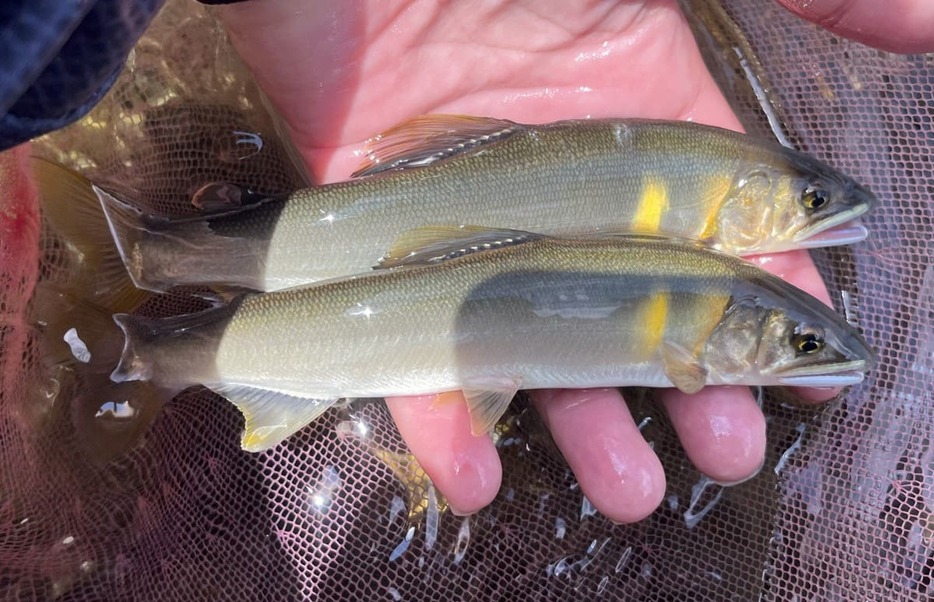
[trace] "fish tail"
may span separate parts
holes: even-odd
[[[239,307],[243,296],[225,305],[190,314],[160,318],[151,318],[128,314],[113,314],[113,321],[122,333],[123,347],[110,378],[113,382],[151,381],[176,393],[192,385],[199,384],[209,385],[216,377],[215,358],[224,330]]]
[[[248,241],[240,237],[222,236],[211,229],[211,219],[218,218],[221,212],[190,218],[170,219],[147,214],[103,189],[94,187],[126,272],[136,287],[149,291],[164,292],[178,285],[204,285],[255,288],[260,287],[259,259]]]
[[[99,463],[106,462],[132,449],[160,413],[163,406],[176,392],[146,381],[113,382],[109,375],[121,357],[123,346],[120,329],[112,319],[110,311],[78,296],[75,291],[47,282],[42,282],[36,287],[31,306],[41,356],[50,386],[43,391],[49,401],[70,416],[78,446],[91,461]]]
[[[153,360],[150,348],[162,328],[159,320],[126,314],[115,314],[112,319],[123,333],[124,341],[123,349],[116,366],[111,375],[111,380],[117,383],[133,381],[148,381],[158,377],[158,370]]]
[[[69,287],[75,290],[76,295],[111,311],[132,311],[150,295],[135,286],[125,268],[118,249],[111,236],[107,220],[102,212],[92,183],[79,174],[62,166],[34,156],[32,166],[40,197],[44,220],[66,248],[73,250],[73,265],[69,265]]]
[[[147,239],[159,234],[149,223],[146,216],[143,212],[95,185],[94,191],[101,206],[111,235],[118,251],[119,258],[133,284],[140,289],[163,292],[171,288],[157,279],[152,278],[145,268],[141,250]]]

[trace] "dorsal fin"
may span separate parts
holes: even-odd
[[[392,170],[427,166],[439,160],[469,151],[475,148],[502,140],[524,128],[521,124],[506,120],[470,116],[437,114],[417,117],[399,124],[371,138],[365,145],[366,158],[359,168],[353,173],[352,177],[361,177]]]
[[[376,268],[383,269],[409,265],[429,265],[474,253],[529,242],[543,238],[541,235],[518,230],[494,229],[477,226],[451,226],[433,225],[418,228],[405,232],[398,237]]]

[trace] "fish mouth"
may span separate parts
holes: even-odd
[[[798,387],[832,388],[855,385],[865,380],[865,371],[867,367],[867,362],[863,360],[855,360],[831,367],[823,366],[817,366],[796,370],[792,373],[777,377],[777,381],[780,385]]]
[[[818,230],[814,227],[800,231],[794,238],[798,248],[809,249],[833,246],[853,244],[865,240],[870,232],[858,217],[845,219],[842,223],[827,225],[827,221],[817,224],[824,229]]]

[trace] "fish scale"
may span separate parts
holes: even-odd
[[[837,228],[865,211],[875,202],[871,193],[849,178],[807,155],[727,130],[692,123],[625,119],[568,121],[533,126],[492,119],[432,115],[398,127],[377,139],[362,177],[299,191],[287,197],[254,202],[247,207],[231,207],[195,219],[173,220],[146,216],[104,191],[98,192],[129,272],[139,288],[161,291],[182,284],[237,285],[265,292],[369,271],[403,233],[429,225],[507,228],[553,235],[642,230],[698,240],[730,253],[749,254],[853,242],[866,236],[862,227]],[[818,210],[807,209],[802,199],[816,189],[830,202]],[[225,197],[252,199],[252,192],[230,195],[231,185],[223,185]]]
[[[170,393],[201,383],[233,401],[246,416],[245,449],[258,450],[274,445],[317,416],[340,398],[414,395],[464,390],[476,433],[491,429],[518,389],[624,386],[677,387],[692,393],[707,384],[794,385],[799,378],[827,386],[857,382],[873,360],[871,351],[853,327],[816,299],[747,262],[694,243],[655,236],[596,236],[561,239],[511,231],[470,231],[466,241],[450,236],[450,249],[472,248],[472,240],[512,240],[510,244],[449,259],[434,260],[415,253],[394,268],[308,287],[247,296],[228,306],[189,316],[155,320],[123,315],[116,317],[128,339],[113,381],[149,380]],[[801,332],[820,339],[820,348],[804,354],[793,343]]]

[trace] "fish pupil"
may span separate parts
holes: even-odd
[[[817,211],[826,205],[829,201],[827,193],[823,189],[808,187],[803,194],[803,202],[806,208],[811,211]]]
[[[799,353],[808,355],[816,352],[823,348],[823,340],[817,335],[813,333],[803,333],[794,335],[794,345]]]

